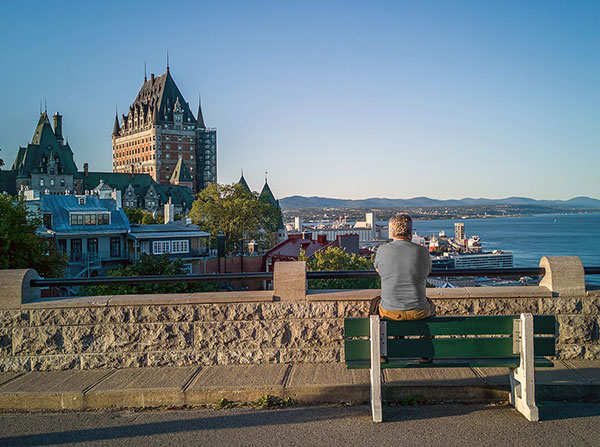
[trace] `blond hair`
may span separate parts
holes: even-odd
[[[408,214],[402,213],[398,213],[391,217],[389,221],[389,236],[398,238],[403,237],[411,237],[412,233],[412,218]]]

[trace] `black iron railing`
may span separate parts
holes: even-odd
[[[47,287],[105,285],[129,284],[134,285],[152,283],[156,284],[179,283],[225,282],[239,280],[273,280],[273,272],[250,272],[248,273],[235,273],[163,276],[143,276],[129,277],[125,276],[113,277],[32,279],[30,283],[31,287]],[[536,267],[532,268],[473,269],[436,269],[431,272],[430,277],[504,277],[537,276],[542,275],[546,272],[543,268]],[[315,271],[307,272],[307,279],[341,279],[378,277],[376,270],[351,270],[349,271]],[[600,265],[591,267],[584,267],[584,274],[589,275],[600,274]]]

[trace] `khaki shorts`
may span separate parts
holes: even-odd
[[[377,302],[372,303],[371,309],[373,310],[377,309],[380,316],[384,318],[397,321],[410,320],[418,320],[428,318],[436,315],[436,311],[434,303],[427,297],[427,307],[424,309],[417,309],[393,311],[382,308],[380,302],[380,296],[373,301],[377,300]],[[372,312],[373,315],[376,312]]]

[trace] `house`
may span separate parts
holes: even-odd
[[[205,263],[209,254],[209,243],[210,233],[200,230],[199,226],[192,224],[189,218],[177,221],[172,220],[174,213],[173,204],[165,204],[165,224],[131,225],[131,230],[127,237],[128,241],[129,261],[133,262],[139,259],[141,254],[158,255],[168,254],[170,259],[181,259],[189,273],[197,274],[206,272]]]
[[[39,211],[43,219],[42,227],[37,231],[40,235],[54,239],[57,248],[60,252],[68,255],[68,266],[65,273],[66,277],[103,275],[107,270],[120,267],[127,262],[127,254],[126,237],[130,230],[130,224],[118,200],[118,194],[111,195],[72,195],[42,194],[34,190],[26,190],[24,194],[28,208],[34,211]]]
[[[303,233],[290,234],[286,240],[276,245],[265,253],[264,257],[265,261],[266,271],[272,271],[273,264],[278,261],[297,261],[302,250],[308,258],[320,251],[328,248],[337,247],[345,249],[347,253],[354,254],[359,254],[359,234],[352,234],[338,235],[334,241],[328,241],[326,235],[318,235],[316,240],[312,238],[312,233],[305,232]]]

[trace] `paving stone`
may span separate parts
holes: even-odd
[[[600,385],[600,360],[583,360],[574,359],[570,360],[565,360],[564,363],[571,368],[573,368],[577,373],[583,377],[588,381],[593,384]]]
[[[217,365],[204,367],[185,391],[185,404],[190,405],[204,405],[217,403],[220,399],[227,399],[233,401],[247,402],[254,401],[266,395],[285,397],[284,384],[292,365],[276,364],[267,365]]]
[[[179,406],[184,404],[183,388],[192,378],[199,368],[195,367],[164,367],[162,368],[136,368],[119,370],[91,389],[85,394],[86,405],[93,408],[146,407],[169,406]]]
[[[396,386],[422,386],[426,385],[433,386],[443,386],[447,387],[456,386],[480,386],[484,385],[483,381],[477,376],[471,368],[437,368],[430,367],[426,368],[410,368],[388,369],[383,370],[384,383]]]
[[[79,410],[86,408],[83,392],[100,381],[111,372],[106,370],[82,371],[70,371],[30,372],[0,386],[0,408],[4,409],[25,410],[60,410],[64,409]]]
[[[15,372],[0,372],[0,386],[5,383],[6,383],[22,374],[21,373]]]

